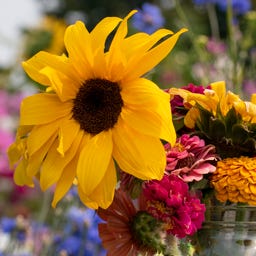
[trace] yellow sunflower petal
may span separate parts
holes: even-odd
[[[170,101],[170,97],[168,93],[163,92],[156,84],[149,80],[144,78],[136,78],[138,79],[128,82],[124,82],[120,85],[122,86],[121,91],[121,95],[125,105],[129,107],[138,109],[144,105],[146,105],[146,107],[153,107],[153,108],[157,107],[162,104],[162,100],[165,101]],[[169,108],[170,110],[170,106],[169,104]]]
[[[103,78],[107,76],[106,62],[105,55],[105,45],[107,38],[111,32],[115,29],[118,24],[122,19],[115,17],[107,17],[100,21],[91,32],[90,34],[92,43],[92,45],[94,52],[94,64],[93,69],[94,77]]]
[[[133,67],[127,75],[126,76],[128,77],[123,79],[133,79],[142,76],[158,64],[161,60],[165,58],[170,51],[172,50],[178,39],[181,34],[187,31],[186,29],[182,29],[176,33],[169,38],[161,42],[144,54],[141,57],[137,62],[133,64]]]
[[[20,125],[17,130],[16,137],[20,137],[21,138],[25,137],[28,133],[30,133],[34,126],[32,125]]]
[[[13,169],[15,164],[16,163],[17,163],[22,156],[22,152],[19,146],[20,145],[15,142],[13,143],[9,146],[9,147],[7,152],[9,161],[10,168]]]
[[[48,123],[57,120],[57,119],[65,116],[69,116],[72,109],[73,104],[71,101],[60,104],[61,103],[57,96],[53,94],[42,93],[40,94],[36,94],[28,97],[23,100],[21,105],[21,109],[20,124],[23,125],[35,125]]]
[[[91,200],[89,198],[83,191],[80,186],[79,188],[78,186],[78,194],[80,199],[83,203],[84,204],[88,207],[92,209],[98,209],[99,205],[98,203]]]
[[[56,136],[53,136],[48,139],[43,145],[42,144],[40,149],[39,149],[30,156],[29,159],[26,170],[26,174],[28,177],[32,177],[36,175],[39,172],[40,168],[41,165],[53,143],[56,139],[57,138],[57,134],[56,132]]]
[[[59,145],[57,149],[58,153],[59,152],[63,157],[65,153],[70,147],[77,136],[78,133],[80,129],[80,127],[79,123],[75,121],[76,120],[69,118],[71,119],[67,119],[61,124],[59,134]]]
[[[107,68],[107,64],[104,52],[100,49],[99,49],[95,52],[94,63],[94,69],[93,67],[94,77],[105,79],[108,75]]]
[[[99,207],[106,209],[111,204],[113,200],[116,183],[117,182],[116,171],[113,160],[111,160],[108,167],[106,172],[105,175],[102,180],[94,190],[91,194],[92,195],[86,196],[83,192],[83,188],[82,190],[79,185],[78,183],[79,193],[80,197],[84,204],[91,208],[96,209]]]
[[[80,86],[77,81],[73,80],[59,72],[55,72],[55,71],[48,67],[45,67],[41,72],[41,73],[46,75],[49,79],[51,83],[51,85],[50,89],[54,91],[58,96],[61,101],[64,102],[71,99],[74,99]]]
[[[52,202],[52,206],[56,208],[56,205],[67,192],[74,183],[75,185],[76,175],[76,171],[69,171],[73,169],[76,170],[77,166],[80,155],[81,150],[84,148],[87,143],[89,136],[84,134],[83,135],[79,147],[77,150],[77,155],[76,153],[74,157],[63,170],[61,176],[57,182],[53,200]],[[77,181],[76,184],[77,186]]]
[[[133,111],[129,109],[123,109],[121,116],[129,126],[141,133],[145,135],[151,136],[155,138],[160,138],[173,145],[175,144],[176,138],[176,133],[172,122],[171,115],[170,113],[170,117],[168,123],[157,113],[144,109]]]
[[[51,206],[55,208],[58,202],[61,200],[71,187],[73,183],[74,178],[75,180],[76,172],[74,171],[69,171],[75,168],[73,167],[76,166],[78,161],[78,155],[76,155],[76,157],[72,160],[69,163],[63,170],[62,174],[57,183],[56,186],[54,193],[54,195]]]
[[[125,73],[128,74],[133,72],[134,67],[144,56],[158,41],[167,36],[173,34],[173,32],[169,30],[165,29],[160,29],[151,35],[149,35],[145,33],[138,33],[131,36],[125,39],[123,43],[124,44],[123,48],[126,55],[126,57],[129,61],[128,60],[127,67]]]
[[[139,57],[135,54],[137,53],[141,53],[141,49],[145,48],[148,49],[147,45],[150,43],[150,39],[149,41],[150,35],[141,32],[132,35],[124,39],[122,48],[123,47],[126,57],[129,61],[130,58],[131,60],[135,58],[135,59]]]
[[[125,84],[121,92],[124,103],[124,106],[121,114],[123,119],[132,127],[139,132],[153,137],[160,138],[173,144],[175,143],[176,139],[176,133],[173,125],[170,104],[170,96],[168,93],[164,92],[157,87],[154,83],[145,79],[141,78],[134,81]]]
[[[65,155],[65,157],[63,157],[58,153],[56,149],[58,145],[58,141],[57,140],[54,142],[49,150],[47,155],[42,165],[41,171],[40,174],[40,185],[43,191],[47,189],[51,186],[58,181],[62,174],[63,170],[69,163],[74,157],[76,155],[83,136],[83,132],[80,132]],[[75,172],[75,168],[70,170],[71,171]]]
[[[50,86],[51,82],[48,76],[48,74],[43,71],[46,68],[51,69],[56,72],[61,73],[70,78],[70,80],[79,82],[81,81],[77,79],[78,75],[76,72],[68,62],[68,58],[64,55],[58,56],[42,51],[41,51],[28,60],[22,63],[24,69],[29,76],[34,80],[41,84],[46,86]]]
[[[89,32],[81,21],[77,21],[74,25],[69,26],[66,30],[64,38],[65,45],[68,52],[69,58],[74,67],[78,73],[81,80],[82,81],[83,81],[89,78],[87,77],[92,77],[93,72],[92,71],[93,61],[92,44]]]
[[[47,141],[52,137],[56,137],[57,132],[58,128],[60,125],[60,120],[56,120],[56,121],[49,123],[51,124],[41,125],[35,126],[30,133],[27,140],[27,144],[28,154],[31,155],[33,154],[41,148],[43,144]]]
[[[113,148],[112,135],[110,131],[106,132],[102,132],[89,138],[87,143],[82,151],[81,150],[80,157],[78,162],[77,171],[77,178],[79,183],[82,190],[86,195],[90,195],[92,192],[98,185],[100,183],[106,172],[110,162]]]
[[[48,77],[44,74],[40,73],[40,71],[46,66],[40,62],[36,57],[36,55],[27,61],[22,63],[23,68],[29,76],[30,77],[35,81],[42,85],[48,86],[50,85],[50,81]]]
[[[15,170],[14,175],[14,181],[17,185],[22,186],[24,185],[32,187],[34,186],[33,180],[32,178],[27,176],[26,173],[27,162],[24,158],[24,160],[20,161],[18,165]]]
[[[137,11],[133,10],[123,19],[118,28],[111,43],[109,50],[107,54],[108,59],[108,64],[107,68],[108,72],[108,78],[112,81],[119,81],[123,75],[123,73],[125,69],[126,61],[124,53],[121,49],[122,42],[127,34],[128,30],[127,22],[130,17]]]
[[[118,122],[117,127],[113,129],[113,139],[114,143],[113,154],[114,158],[122,170],[133,175],[138,178],[143,180],[152,179],[161,179],[164,173],[166,162],[166,157],[163,145],[162,144],[159,139],[144,135],[127,126],[125,123],[125,121],[120,118]]]
[[[90,35],[91,36],[92,48],[95,50],[100,50],[103,52],[104,52],[106,40],[109,35],[116,27],[121,20],[122,22],[122,19],[117,17],[106,17],[99,22],[91,32]]]

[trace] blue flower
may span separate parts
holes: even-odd
[[[150,34],[154,32],[158,29],[162,27],[164,25],[165,21],[164,16],[163,18],[160,8],[157,6],[149,3],[145,3],[141,6],[143,7],[137,11],[139,12],[135,14],[132,19],[132,23],[133,27],[137,29],[146,33]]]
[[[1,219],[0,226],[3,232],[8,233],[10,233],[15,229],[16,225],[16,220],[12,218],[4,217]]]
[[[60,253],[61,251],[65,251],[66,252],[68,256],[74,256],[79,255],[80,250],[83,243],[81,242],[83,242],[81,238],[74,236],[70,236],[66,238],[58,245],[58,247],[57,252]]]
[[[201,5],[212,4],[216,4],[214,3],[218,2],[218,0],[193,0],[193,3],[196,5]]]
[[[252,6],[251,1],[249,0],[232,0],[232,8],[235,16],[236,15],[242,15],[246,13],[250,10],[251,10]],[[228,5],[228,1],[226,0],[218,0],[217,3],[217,4],[222,11],[226,11]]]

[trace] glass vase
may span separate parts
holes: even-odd
[[[227,206],[215,206],[207,207],[206,215],[206,219],[202,227],[191,240],[191,242],[194,248],[194,256],[256,256],[256,207],[251,206],[233,205]]]

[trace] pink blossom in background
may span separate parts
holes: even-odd
[[[245,80],[243,83],[243,91],[248,99],[250,97],[248,96],[252,96],[250,95],[256,93],[256,81],[252,80]]]
[[[166,223],[166,229],[167,233],[172,234],[180,238],[182,238],[188,235],[193,235],[201,226],[204,219],[205,205],[201,204],[200,200],[197,196],[190,193],[188,184],[182,180],[177,176],[172,174],[170,175],[164,175],[163,179],[159,181],[155,180],[146,182],[144,184],[143,192],[146,200],[147,206],[147,211],[154,217]]]
[[[227,47],[224,42],[217,41],[216,39],[212,38],[210,38],[207,43],[206,46],[206,48],[210,53],[215,54],[222,54],[226,53],[227,49]]]
[[[4,129],[0,129],[0,175],[9,175],[12,173],[9,169],[9,164],[7,156],[7,150],[11,143],[13,143],[14,139],[14,135],[12,132],[3,130]]]
[[[32,191],[32,189],[24,186],[18,186],[14,183],[13,178],[13,171],[9,167],[9,163],[7,155],[7,150],[10,145],[14,142],[15,138],[15,128],[17,124],[17,120],[19,115],[20,104],[23,98],[24,97],[22,93],[11,93],[3,89],[0,92],[0,192],[8,194],[10,202],[14,202],[17,203],[23,196],[28,195],[28,192]]]
[[[198,181],[202,179],[204,174],[213,173],[216,169],[215,165],[213,165],[217,160],[217,156],[215,153],[215,147],[212,145],[205,145],[205,142],[197,136],[191,136],[187,134],[183,134],[182,136],[177,139],[176,144],[172,147],[168,142],[165,146],[166,153],[167,159],[166,172],[170,174],[174,174],[179,176],[181,178],[186,182],[190,182],[194,180]]]
[[[17,117],[19,114],[20,103],[21,103],[23,97],[21,93],[10,93],[3,89],[1,90],[0,91],[0,123],[0,173],[1,175],[12,176],[12,172],[9,171],[9,165],[7,155],[7,150],[10,145],[14,142],[15,136],[15,131],[11,128],[16,125],[17,121]]]
[[[0,116],[7,115],[17,115],[19,114],[20,104],[24,96],[22,93],[10,93],[5,90],[0,90]]]

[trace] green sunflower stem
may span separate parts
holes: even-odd
[[[40,215],[39,213],[38,221],[41,223],[45,223],[45,222],[47,218],[48,213],[50,209],[51,201],[52,197],[52,193],[50,191],[46,191],[43,195],[42,203],[41,208]]]
[[[227,9],[227,13],[226,17],[227,21],[228,37],[228,40],[229,52],[232,62],[232,84],[233,88],[232,89],[235,94],[241,95],[242,92],[241,87],[241,79],[239,79],[239,72],[238,53],[238,48],[235,36],[235,27],[233,24],[233,20],[234,16],[233,15],[232,0],[228,0]]]
[[[213,4],[209,3],[207,3],[206,6],[209,19],[209,20],[211,31],[212,36],[218,40],[220,39],[220,34],[218,20],[216,12],[215,7]]]

